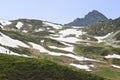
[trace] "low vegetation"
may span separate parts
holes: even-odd
[[[59,41],[48,38],[45,38],[45,40],[44,44],[50,45],[51,46],[64,47],[66,46],[60,42]]]
[[[120,80],[120,71],[118,70],[117,70],[110,68],[104,68],[106,69],[99,70],[93,73],[100,76],[106,78],[113,80]]]
[[[39,59],[27,58],[15,56],[11,56],[2,54],[0,54],[0,80],[107,80],[107,79],[100,77],[94,75],[86,72],[80,71],[75,70],[58,64],[52,62],[47,60]]]
[[[24,54],[30,56],[32,56],[37,59],[29,58],[27,58],[15,56],[0,54],[0,80],[107,80],[106,78],[113,80],[119,80],[120,78],[120,73],[119,69],[113,67],[110,65],[116,65],[120,66],[120,59],[106,59],[105,56],[109,55],[116,54],[120,55],[120,50],[119,46],[120,42],[120,26],[119,28],[120,22],[120,18],[119,18],[115,20],[106,21],[108,22],[101,21],[88,27],[83,28],[79,28],[67,26],[65,26],[62,28],[57,30],[53,28],[54,27],[48,25],[44,25],[42,21],[38,20],[34,20],[20,19],[12,21],[13,23],[4,27],[5,30],[0,29],[0,32],[8,36],[13,39],[22,41],[23,42],[31,48],[15,47],[10,47],[0,44],[0,46],[1,46],[13,52],[20,54]],[[66,29],[70,29],[83,30],[81,31],[86,32],[89,34],[84,34],[78,37],[77,38],[81,40],[76,42],[77,43],[71,43],[63,42],[50,38],[53,36],[58,38],[63,34],[60,34],[61,30],[68,30]],[[77,56],[81,55],[91,59],[93,59],[101,61],[102,62],[86,61],[87,62],[75,60],[76,59],[65,56],[55,56],[47,54],[47,52],[43,52],[36,49],[29,44],[29,42],[35,43],[39,45],[49,51],[57,53],[62,53],[66,54],[69,53],[73,54]],[[85,65],[94,65],[94,68],[90,67],[92,71],[90,72],[85,72],[83,69],[82,71],[78,69],[70,68],[70,63]],[[102,36],[106,35],[112,32],[114,33],[108,37],[101,43],[97,43],[98,40],[93,36]],[[64,48],[71,47],[74,46],[74,51],[73,53],[65,50],[60,49],[60,48]],[[22,22],[23,26],[19,29],[15,26],[18,22]],[[68,35],[64,37],[76,37],[76,35],[72,34]],[[66,43],[71,45],[72,46],[66,45],[64,44]],[[27,33],[23,32],[23,30],[27,31]],[[50,47],[52,46],[56,47],[54,48]],[[55,31],[55,33],[53,32],[51,31]],[[2,38],[2,34],[0,35]],[[115,45],[117,44],[118,46]]]
[[[24,52],[25,55],[29,55],[32,54],[31,50],[29,48],[25,48],[21,47],[17,48],[7,47],[8,49],[14,52],[19,54],[23,54]]]
[[[113,59],[112,62],[114,64],[120,66],[120,59]]]
[[[93,35],[102,36],[109,34],[107,33],[115,32],[119,30],[120,30],[120,26],[119,28],[120,22],[120,18],[118,18],[114,20],[106,21],[105,22],[103,21],[99,22],[90,26],[87,31],[89,32],[87,33]],[[117,36],[118,36],[118,35],[117,34]]]
[[[120,40],[120,31],[119,33],[114,36],[114,37],[116,40]]]
[[[105,56],[109,54],[120,54],[119,51],[120,53],[120,48],[110,47],[112,46],[107,46],[100,44],[94,44],[90,45],[85,45],[87,46],[83,45],[76,45],[74,48],[74,52],[81,55],[86,55],[87,57],[91,57],[92,53],[94,55],[101,56]]]

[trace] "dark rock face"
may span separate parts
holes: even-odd
[[[91,11],[93,12],[89,12],[87,15],[86,14],[84,18],[78,18],[74,20],[74,21],[67,24],[64,25],[75,26],[88,26],[100,21],[108,21],[108,18],[106,17],[101,13],[95,10]]]

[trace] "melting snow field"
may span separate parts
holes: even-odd
[[[82,56],[77,56],[73,54],[68,54],[60,53],[52,52],[47,50],[41,46],[37,44],[30,42],[28,43],[30,44],[34,47],[32,48],[39,50],[41,52],[45,52],[51,55],[58,56],[64,56],[72,58],[79,61],[93,61],[100,62],[100,61],[92,59],[89,59]]]
[[[59,32],[59,33],[63,35],[63,37],[64,37],[71,34],[75,34],[77,38],[78,37],[80,37],[78,36],[86,33],[81,31],[82,30],[72,29],[65,29],[67,30],[63,30]]]
[[[96,38],[98,41],[98,43],[103,42],[104,42],[103,38],[104,39],[111,35],[113,32],[109,33],[107,35],[103,36],[97,36],[93,38]]]
[[[21,54],[21,55],[17,53],[11,51],[5,48],[0,46],[0,53],[2,53],[6,54],[19,56],[29,57],[31,57],[23,54]]]
[[[89,68],[94,67],[94,65],[83,65],[71,63],[70,65],[75,67],[81,69],[88,71],[93,71]]]
[[[60,31],[58,36],[60,36],[56,38],[54,37],[49,37],[56,40],[61,41],[72,43],[76,43],[78,41],[84,41],[79,39],[78,39],[80,35],[87,33],[85,32],[80,31],[82,30],[72,29],[68,29]],[[76,36],[74,37],[65,37],[71,34],[74,34]],[[54,36],[54,35],[53,34],[53,36]]]
[[[0,32],[0,44],[11,47],[17,47],[22,46],[20,47],[25,47],[29,48],[29,46],[28,46],[24,43],[18,40],[13,39],[7,36]]]
[[[47,26],[51,26],[55,29],[61,29],[63,27],[60,25],[55,24],[48,22],[43,22],[43,24]]]
[[[120,59],[120,55],[114,54],[112,55],[108,55],[104,57],[106,58],[116,58]]]
[[[41,52],[48,52],[48,50],[47,50],[41,46],[37,44],[30,42],[28,43],[31,44],[33,47],[34,48],[40,51]]]

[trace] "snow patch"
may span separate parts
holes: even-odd
[[[106,58],[116,58],[120,59],[120,55],[114,54],[112,55],[108,55],[104,57]]]
[[[13,39],[9,37],[8,36],[3,34],[3,33],[0,32],[0,36],[1,34],[0,39],[0,44],[11,47],[20,47],[18,46],[29,48],[29,46],[28,46],[24,43],[18,40]]]
[[[40,52],[44,52],[49,54],[52,55],[57,56],[61,56],[61,53],[59,53],[51,52],[47,50],[40,45],[30,42],[28,43],[34,47],[32,48],[39,50]]]
[[[1,29],[5,29],[4,28],[1,24],[0,27]]]
[[[98,41],[98,43],[104,42],[104,40],[102,39],[104,39],[111,35],[113,32],[109,33],[107,35],[103,36],[95,36],[94,39],[95,37]]]
[[[23,25],[23,23],[21,22],[17,22],[16,28],[17,27],[19,30]]]
[[[41,43],[44,43],[45,40],[40,40]]]
[[[27,33],[28,31],[27,30],[23,30],[22,32]]]
[[[114,65],[112,65],[112,67],[120,69],[120,66]]]
[[[63,27],[61,25],[55,24],[48,22],[44,22],[42,23],[46,26],[51,26],[55,29],[61,29]]]
[[[72,29],[65,29],[67,30],[63,30],[58,33],[61,33],[63,36],[64,37],[68,35],[73,34],[77,37],[79,37],[81,35],[86,33],[87,32],[82,32],[82,30]]]
[[[100,62],[100,61],[92,59],[86,58],[82,56],[77,56],[73,54],[65,54],[63,55],[74,59],[75,59],[79,61],[93,61]]]
[[[42,29],[38,28],[40,29],[35,29],[35,32],[39,32],[44,30]]]
[[[63,41],[61,41],[61,43],[67,46],[71,46],[72,48],[73,45]]]
[[[3,31],[4,29],[4,27],[2,26],[10,25],[12,22],[4,20],[0,20],[0,27]]]
[[[70,52],[73,52],[74,47],[73,46],[69,47],[61,48],[53,46],[49,46],[49,47],[54,49],[58,49]]]
[[[55,31],[53,30],[48,30],[50,31],[48,32],[55,33]]]
[[[51,28],[47,27],[47,31],[48,30]]]
[[[74,28],[80,29],[81,28],[85,28],[85,26],[71,26]]]
[[[2,25],[3,26],[10,25],[12,22],[4,20],[0,20],[0,22]]]
[[[80,39],[79,40],[79,36],[85,34],[86,34],[86,32],[82,32],[82,30],[72,29],[68,29],[60,31],[58,37],[49,37],[51,38],[59,41],[72,43],[76,43],[78,41],[84,41]],[[76,36],[74,37],[75,36],[71,37],[65,37],[69,35],[72,34]],[[53,34],[53,36],[54,36],[54,35]]]
[[[51,38],[56,40],[61,41],[72,43],[76,43],[77,41],[81,41],[80,40],[74,37],[69,37],[65,38],[61,36],[57,38],[55,38],[51,37]]]
[[[48,50],[47,50],[41,46],[37,44],[30,42],[28,43],[31,44],[33,47],[34,48],[40,51],[41,52],[48,52]]]
[[[50,55],[59,56],[64,56],[72,58],[79,61],[95,61],[100,62],[100,61],[92,59],[89,59],[82,56],[77,56],[73,54],[68,53],[70,54],[59,53],[53,52],[47,50],[41,46],[37,44],[30,42],[28,43],[31,44],[35,50],[36,49],[40,51],[40,52],[44,52],[50,54]]]
[[[71,63],[70,65],[78,68],[81,69],[88,71],[92,71],[90,68],[90,67],[94,67],[94,65],[83,65]]]

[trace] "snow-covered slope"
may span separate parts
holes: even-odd
[[[29,46],[22,42],[18,40],[13,39],[6,35],[0,32],[0,44],[5,45],[3,46],[16,47],[20,47],[18,46],[29,48]]]
[[[43,25],[47,26],[51,26],[55,29],[61,29],[63,27],[61,25],[55,24],[48,22],[43,22]]]
[[[1,27],[4,31],[4,26],[9,25],[13,22],[11,22],[6,20],[0,20],[0,29]]]
[[[1,25],[4,26],[11,24],[12,22],[5,20],[0,20]]]
[[[104,39],[111,35],[113,32],[111,33],[106,34],[108,35],[102,36],[98,36],[94,37],[98,40],[98,43],[106,41]]]
[[[14,53],[16,52],[10,51],[10,50],[0,46],[0,53],[12,55],[20,56],[32,58],[32,57],[22,54]]]
[[[78,36],[82,35],[86,33],[81,31],[83,30],[71,29],[67,29],[65,30],[61,30],[59,33],[63,35],[63,37],[68,36],[68,35],[73,34],[77,37],[80,37]]]
[[[60,53],[49,51],[44,48],[40,45],[30,42],[28,43],[34,47],[32,48],[34,48],[40,51],[41,52],[47,53],[51,55],[58,56],[64,56],[72,58],[79,61],[84,61],[82,60],[87,61],[95,61],[100,62],[100,61],[92,59],[86,58],[82,56],[77,56],[73,54],[69,53],[69,54]]]
[[[83,30],[79,30],[72,28],[71,29],[67,29],[59,31],[58,37],[50,37],[51,38],[56,40],[61,41],[72,43],[76,43],[78,41],[84,41],[78,38],[82,36],[81,35],[86,34],[86,32],[81,31]],[[54,36],[54,34],[52,35]],[[71,36],[72,34],[73,36]],[[76,36],[74,36],[74,35],[75,35]]]

